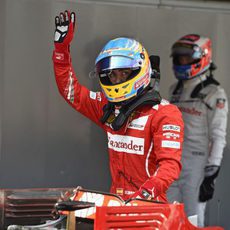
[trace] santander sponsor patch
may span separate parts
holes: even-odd
[[[108,146],[109,148],[119,152],[123,152],[133,154],[144,155],[144,139],[142,138],[140,138],[129,136],[118,135],[107,132],[108,138]]]

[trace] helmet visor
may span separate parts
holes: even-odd
[[[190,44],[177,43],[173,45],[172,50],[171,56],[173,57],[184,56],[189,56],[195,60],[200,59],[202,56],[202,52],[201,48],[196,45]]]
[[[98,74],[99,76],[100,81],[103,85],[107,85],[107,86],[120,84],[130,80],[136,76],[137,76],[140,71],[140,68],[118,68],[120,69],[109,70],[102,72]]]
[[[128,68],[132,68],[131,69],[140,67],[140,63],[135,60],[134,59],[120,56],[112,56],[103,59],[96,64],[96,70],[97,74],[114,69]]]

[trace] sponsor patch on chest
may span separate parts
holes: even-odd
[[[150,116],[144,116],[133,120],[132,121],[129,125],[128,128],[139,130],[144,130],[146,124],[148,120],[148,117]]]
[[[112,149],[118,152],[123,152],[133,154],[144,155],[144,138],[140,138],[136,137],[119,135],[115,134],[110,134],[112,133],[107,132],[108,140],[108,148],[111,149]]]

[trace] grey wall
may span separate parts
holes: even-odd
[[[4,75],[1,76],[2,100],[1,112],[2,116],[2,145],[0,167],[0,181],[1,187],[19,188],[32,187],[64,187],[80,185],[97,189],[107,189],[109,177],[108,169],[105,162],[107,157],[105,149],[105,144],[101,138],[104,134],[88,121],[71,109],[58,94],[54,78],[51,58],[53,49],[54,15],[51,2],[42,0],[38,1],[19,1],[6,1],[6,15],[4,44],[2,57],[4,57]],[[86,70],[86,66],[90,66],[88,55],[93,52],[82,43],[79,50],[74,50],[80,60],[78,65],[82,66],[79,72],[81,77]],[[88,77],[83,77],[82,82],[91,87],[94,83],[89,81]]]
[[[134,37],[142,42],[150,54],[160,55],[162,76],[161,85],[162,95],[167,98],[169,85],[175,81],[171,70],[170,47],[175,40],[186,33],[198,33],[209,36],[213,40],[214,60],[218,66],[215,76],[225,87],[227,94],[230,95],[229,83],[230,85],[228,66],[229,66],[230,50],[229,42],[230,38],[229,22],[230,18],[228,14],[194,11],[183,11],[170,9],[158,9],[153,7],[128,4],[124,5],[117,5],[102,3],[77,3],[77,1],[39,0],[5,0],[0,2],[0,28],[5,32],[0,37],[0,163],[0,188],[62,187],[74,187],[80,185],[86,188],[108,191],[110,178],[106,145],[106,137],[103,131],[72,109],[60,96],[55,83],[51,58],[53,47],[54,17],[60,11],[67,9],[74,10],[77,15],[77,32],[71,49],[74,66],[81,83],[95,90],[99,89],[97,79],[90,79],[88,75],[93,68],[95,58],[102,47],[109,39],[120,36]],[[215,197],[209,204],[208,215],[209,223],[223,225],[227,230],[228,222],[228,209],[230,189],[228,166],[230,162],[228,142],[225,153],[222,169],[217,184]],[[230,131],[228,126],[228,140]]]
[[[3,100],[3,78],[4,72],[3,68],[4,64],[4,38],[5,38],[4,36],[0,36],[0,161],[1,163],[2,153],[2,116],[3,108],[2,104]],[[2,1],[0,3],[0,27],[3,34],[4,34],[5,24],[5,3],[6,2]]]

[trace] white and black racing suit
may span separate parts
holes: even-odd
[[[179,107],[179,108],[182,113],[185,127],[184,132],[184,139],[182,157],[182,170],[179,179],[172,184],[167,193],[168,198],[171,202],[176,201],[183,202],[185,206],[185,211],[188,216],[198,215],[198,225],[202,227],[204,219],[204,208],[200,208],[200,205],[204,206],[205,204],[201,204],[198,200],[200,186],[204,178],[204,171],[205,167],[211,165],[220,166],[223,155],[223,150],[226,144],[226,131],[228,107],[227,98],[224,90],[220,85],[210,84],[204,87],[200,83],[205,81],[207,76],[203,75],[193,79],[182,81],[179,88],[176,83],[170,87],[170,101]],[[190,97],[198,83],[201,85],[201,89],[198,93],[197,97]]]

